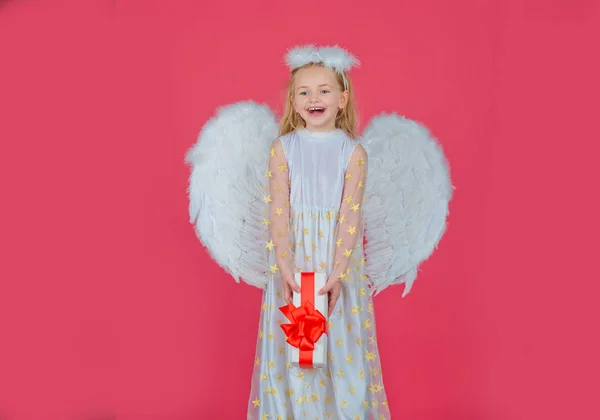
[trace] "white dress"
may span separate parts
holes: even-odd
[[[255,360],[248,406],[248,419],[283,419],[391,419],[384,387],[377,344],[373,302],[364,270],[362,204],[367,166],[365,150],[340,130],[318,133],[302,129],[283,136],[272,145],[267,173],[270,185],[263,198],[269,209],[264,222],[270,226],[270,240],[265,245],[269,254],[269,281],[263,295]],[[342,280],[342,293],[328,322],[328,367],[323,369],[302,369],[286,362],[285,335],[280,325],[288,322],[279,308],[285,305],[277,262],[287,258],[294,271],[325,272],[327,276],[334,275]]]

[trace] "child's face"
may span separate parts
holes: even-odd
[[[294,107],[305,122],[307,129],[313,131],[330,131],[335,129],[335,121],[338,111],[346,105],[349,92],[341,90],[334,71],[320,66],[315,66],[302,69],[296,73],[294,81]]]

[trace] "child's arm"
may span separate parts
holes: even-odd
[[[339,217],[336,232],[336,246],[333,269],[330,279],[337,281],[346,279],[347,272],[351,255],[361,231],[362,223],[361,212],[367,168],[367,154],[362,146],[358,143],[352,155],[346,171],[344,188]]]
[[[293,254],[290,241],[290,191],[288,169],[287,162],[280,139],[276,139],[271,146],[267,175],[269,182],[269,196],[264,200],[269,202],[270,223],[269,225],[271,241],[267,245],[271,250],[274,244],[274,249],[276,256],[277,267],[271,269],[275,270],[279,269],[284,280],[284,282],[293,281],[293,274],[292,270],[293,262]]]

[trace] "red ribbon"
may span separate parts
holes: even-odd
[[[279,308],[291,323],[280,325],[287,337],[286,341],[291,345],[299,349],[299,363],[301,367],[313,368],[313,353],[315,344],[325,332],[326,318],[319,311],[314,309],[314,296],[315,292],[314,277],[314,273],[301,273],[301,307],[295,307],[292,303]]]

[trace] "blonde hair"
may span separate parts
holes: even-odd
[[[287,95],[284,113],[280,123],[280,130],[279,135],[282,136],[300,128],[304,127],[305,123],[299,114],[295,111],[293,103],[294,101],[294,84],[295,76],[300,69],[316,66],[325,67],[321,64],[317,63],[312,63],[299,67],[293,70],[287,87]],[[349,137],[353,139],[357,137],[357,131],[358,119],[355,104],[352,82],[347,74],[345,76],[347,84],[348,99],[343,109],[338,111],[335,122],[335,127],[344,131]],[[336,79],[341,90],[344,91],[344,80],[341,74],[336,72]]]

